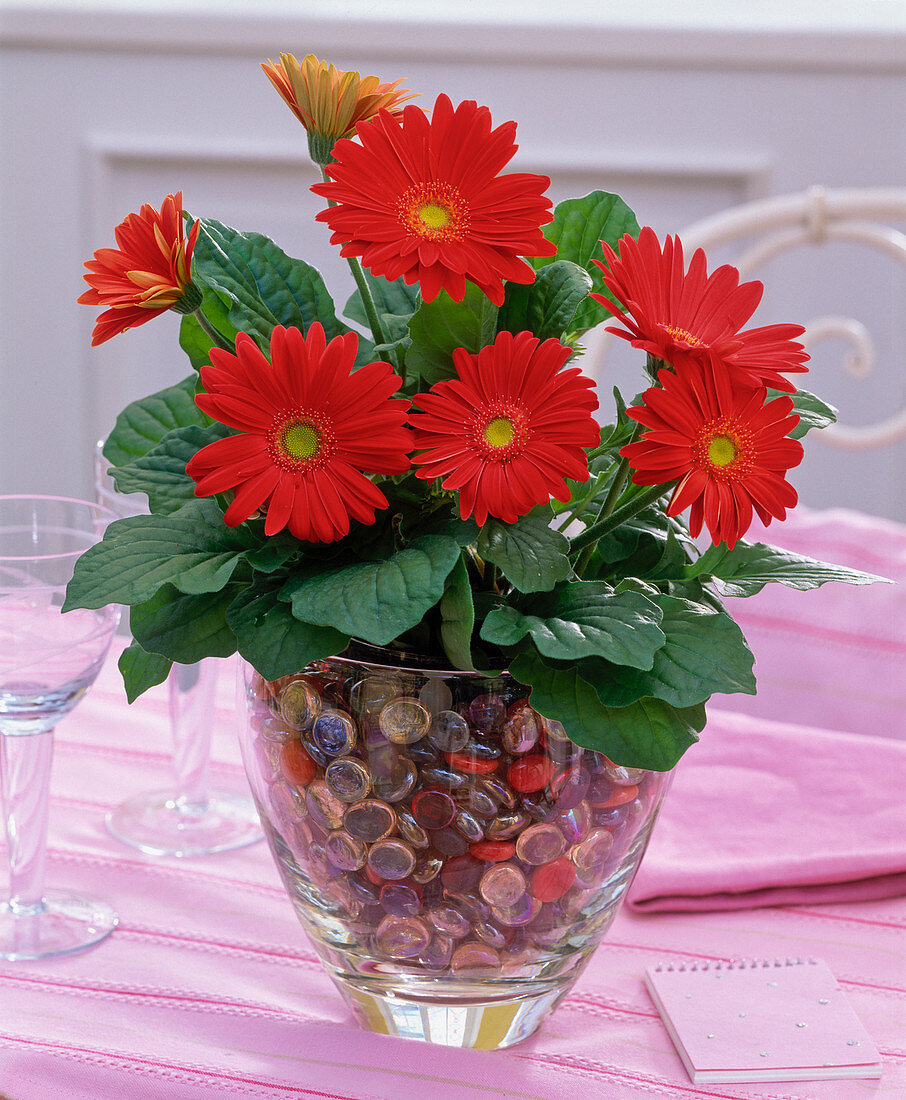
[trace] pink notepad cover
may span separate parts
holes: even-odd
[[[788,1081],[827,1078],[881,1077],[880,1055],[823,959],[799,960],[757,960],[725,963],[673,964],[650,966],[645,973],[645,981],[692,1082]]]

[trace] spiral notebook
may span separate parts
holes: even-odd
[[[692,1082],[742,1082],[881,1077],[880,1055],[823,959],[799,959],[655,965],[646,969],[645,981]]]

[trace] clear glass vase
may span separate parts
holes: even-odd
[[[362,1025],[370,1030],[447,1045],[485,1049],[504,1048],[531,1035],[571,987],[612,921],[638,866],[672,774],[622,767],[569,741],[558,722],[544,718],[529,706],[529,690],[507,675],[491,677],[392,663],[387,650],[355,645],[344,656],[318,661],[292,676],[268,683],[245,663],[239,677],[248,717],[242,740],[244,762],[270,847],[297,915],[325,966]]]

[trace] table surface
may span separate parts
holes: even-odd
[[[576,986],[535,1037],[506,1051],[490,1053],[455,1050],[364,1033],[357,1026],[305,939],[264,842],[230,853],[184,860],[146,856],[113,840],[102,823],[106,810],[132,794],[169,785],[171,752],[165,689],[159,687],[128,708],[112,655],[89,695],[56,731],[46,886],[81,889],[112,901],[119,913],[120,925],[108,940],[79,955],[48,961],[0,963],[0,1096],[23,1100],[100,1098],[182,1100],[221,1095],[372,1100],[432,1094],[445,1100],[606,1098],[623,1096],[819,1098],[906,1097],[906,897],[859,904],[811,905],[714,913],[648,915],[621,912]],[[696,1086],[690,1082],[642,981],[644,967],[659,962],[798,956],[825,958],[883,1057],[882,1079]],[[211,785],[238,790],[245,786],[234,733],[234,692],[231,662],[223,662],[217,694]]]

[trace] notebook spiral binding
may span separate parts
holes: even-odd
[[[685,972],[735,970],[798,966],[809,964],[816,965],[816,960],[812,957],[805,959],[801,957],[793,958],[788,957],[784,960],[779,958],[767,959],[718,960],[714,961],[708,960],[702,962],[660,963],[654,967],[656,972]]]

